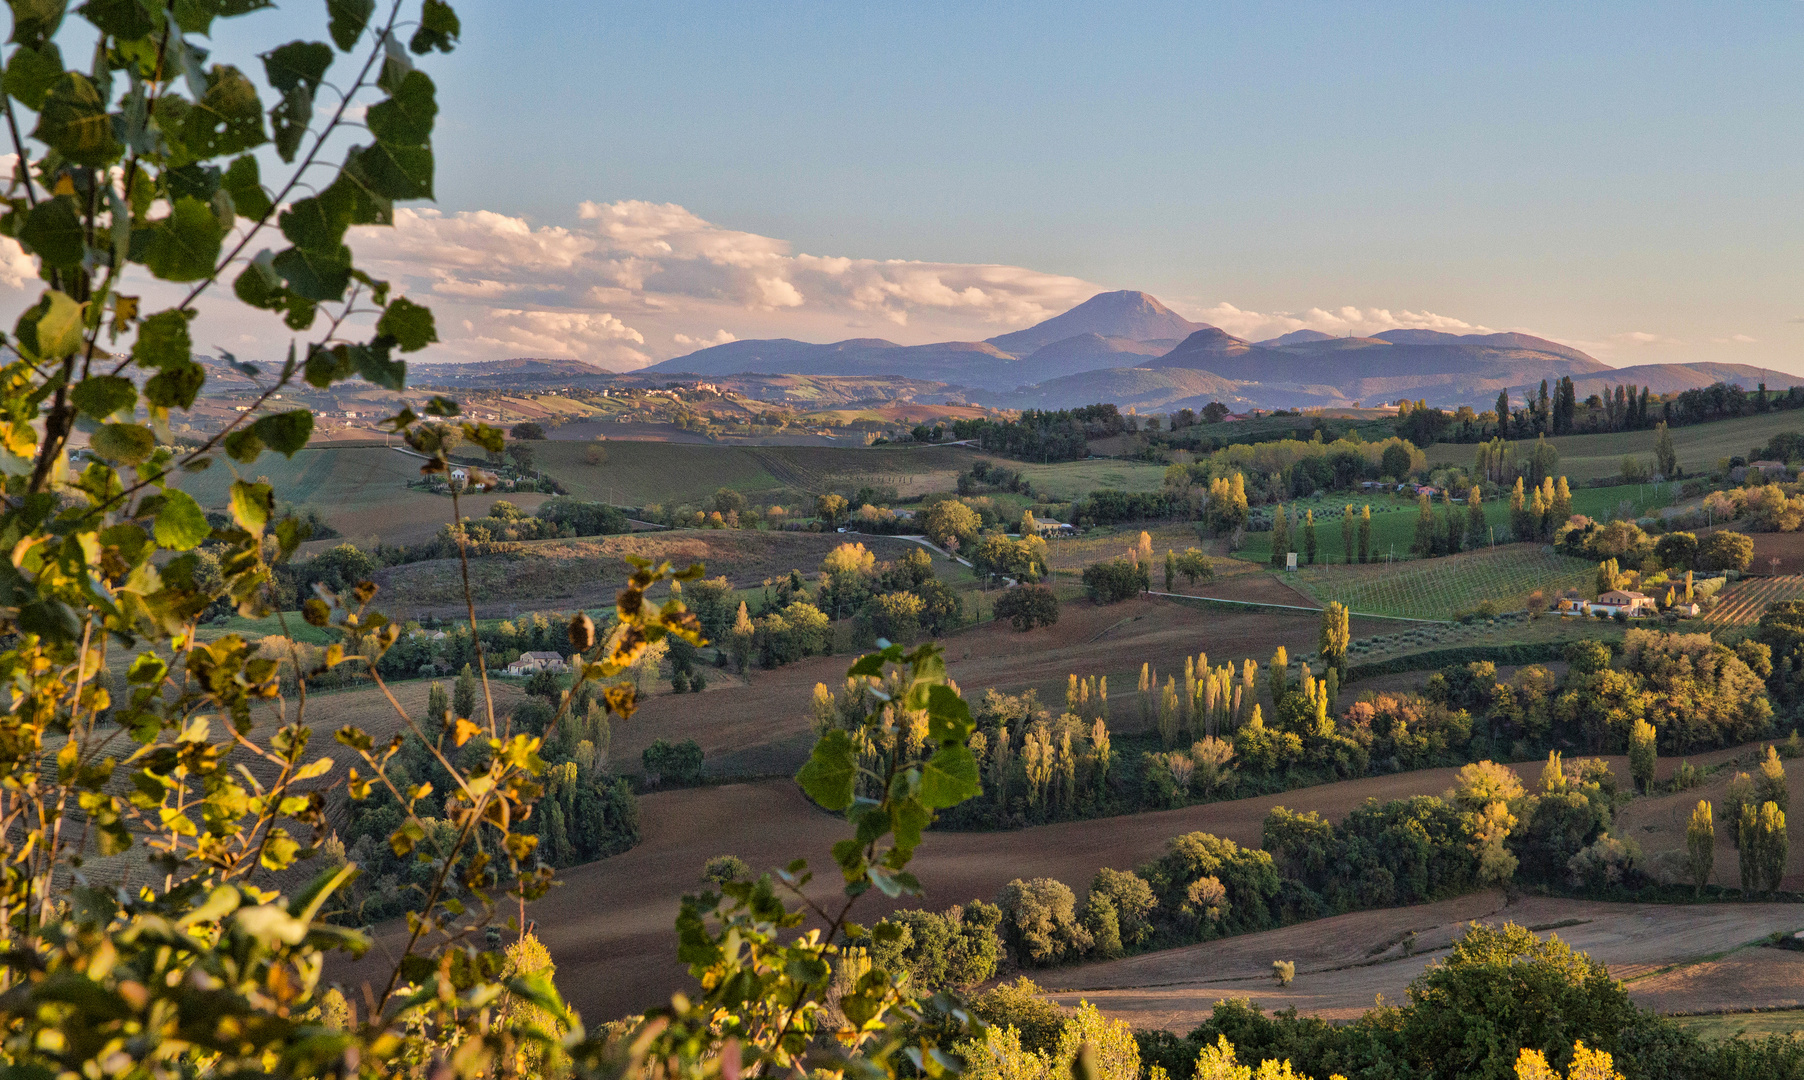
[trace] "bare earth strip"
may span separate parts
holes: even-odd
[[[1804,955],[1765,948],[1744,949],[1721,960],[1705,959],[1745,945],[1775,931],[1790,932],[1804,925],[1804,906],[1788,904],[1633,905],[1535,897],[1505,904],[1501,893],[1487,892],[1428,905],[1357,913],[1211,943],[1046,974],[1041,980],[1067,1006],[1084,999],[1134,1026],[1186,1032],[1205,1019],[1218,999],[1244,996],[1271,1010],[1295,1007],[1301,1013],[1339,1020],[1356,1018],[1378,1001],[1404,1004],[1408,983],[1445,951],[1470,920],[1551,928],[1562,940],[1609,966],[1614,977],[1632,979],[1678,963],[1691,965],[1629,983],[1633,998],[1661,1012],[1765,1008],[1798,1004]],[[1279,988],[1271,977],[1271,963],[1279,958],[1297,962],[1297,975],[1291,986]],[[1399,940],[1414,931],[1413,953],[1406,956]]]

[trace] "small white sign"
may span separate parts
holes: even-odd
[[[1294,552],[1287,553],[1286,568],[1289,572],[1298,570],[1298,555]]]

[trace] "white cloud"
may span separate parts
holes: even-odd
[[[1756,344],[1758,339],[1742,333],[1736,333],[1726,337],[1712,338],[1713,343],[1741,345]]]
[[[1308,329],[1340,336],[1367,336],[1393,329],[1426,329],[1459,334],[1481,334],[1497,332],[1491,328],[1435,313],[1346,306],[1329,309],[1316,307],[1300,312],[1264,313],[1242,309],[1223,301],[1211,307],[1185,306],[1184,313],[1187,317],[1217,326],[1231,334],[1249,340],[1264,340],[1298,330]]]
[[[498,350],[531,346],[535,354],[572,356],[616,366],[638,366],[698,347],[749,337],[786,336],[826,341],[868,334],[870,326],[911,343],[991,336],[1049,318],[1104,289],[1081,279],[1010,266],[865,259],[794,253],[786,241],[714,225],[680,205],[626,201],[580,204],[581,227],[535,226],[521,218],[485,211],[446,214],[433,210],[397,209],[394,229],[365,229],[355,237],[361,261],[440,308],[440,326],[469,325],[463,334],[448,334],[431,359],[498,359]],[[669,350],[645,344],[664,340],[684,348]]]
[[[711,347],[739,340],[734,334],[724,329],[720,329],[713,335],[706,337],[694,337],[680,332],[673,335],[673,339],[677,344],[695,348]]]

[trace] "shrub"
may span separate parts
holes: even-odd
[[[700,746],[693,739],[674,744],[658,738],[642,752],[642,763],[649,782],[667,785],[692,785],[701,781],[703,756]]]
[[[1007,620],[1015,630],[1023,632],[1039,627],[1055,625],[1059,618],[1059,602],[1053,589],[1044,585],[1022,585],[1006,590],[994,605],[994,616],[999,620]]]
[[[702,877],[704,881],[718,885],[734,881],[750,880],[755,876],[752,868],[744,860],[732,855],[721,855],[709,859],[704,866]]]
[[[1753,555],[1753,540],[1744,534],[1720,529],[1704,540],[1700,546],[1697,557],[1697,569],[1704,571],[1746,571],[1751,563]]]
[[[1084,571],[1082,578],[1087,596],[1096,603],[1115,603],[1130,599],[1151,588],[1147,568],[1124,559],[1111,559],[1088,566]]]

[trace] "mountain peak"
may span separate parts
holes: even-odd
[[[988,339],[996,347],[1017,355],[1024,355],[1048,344],[1088,333],[1107,338],[1125,338],[1137,341],[1160,339],[1181,339],[1206,326],[1183,318],[1149,294],[1131,289],[1098,294],[1066,312],[1026,329]]]

